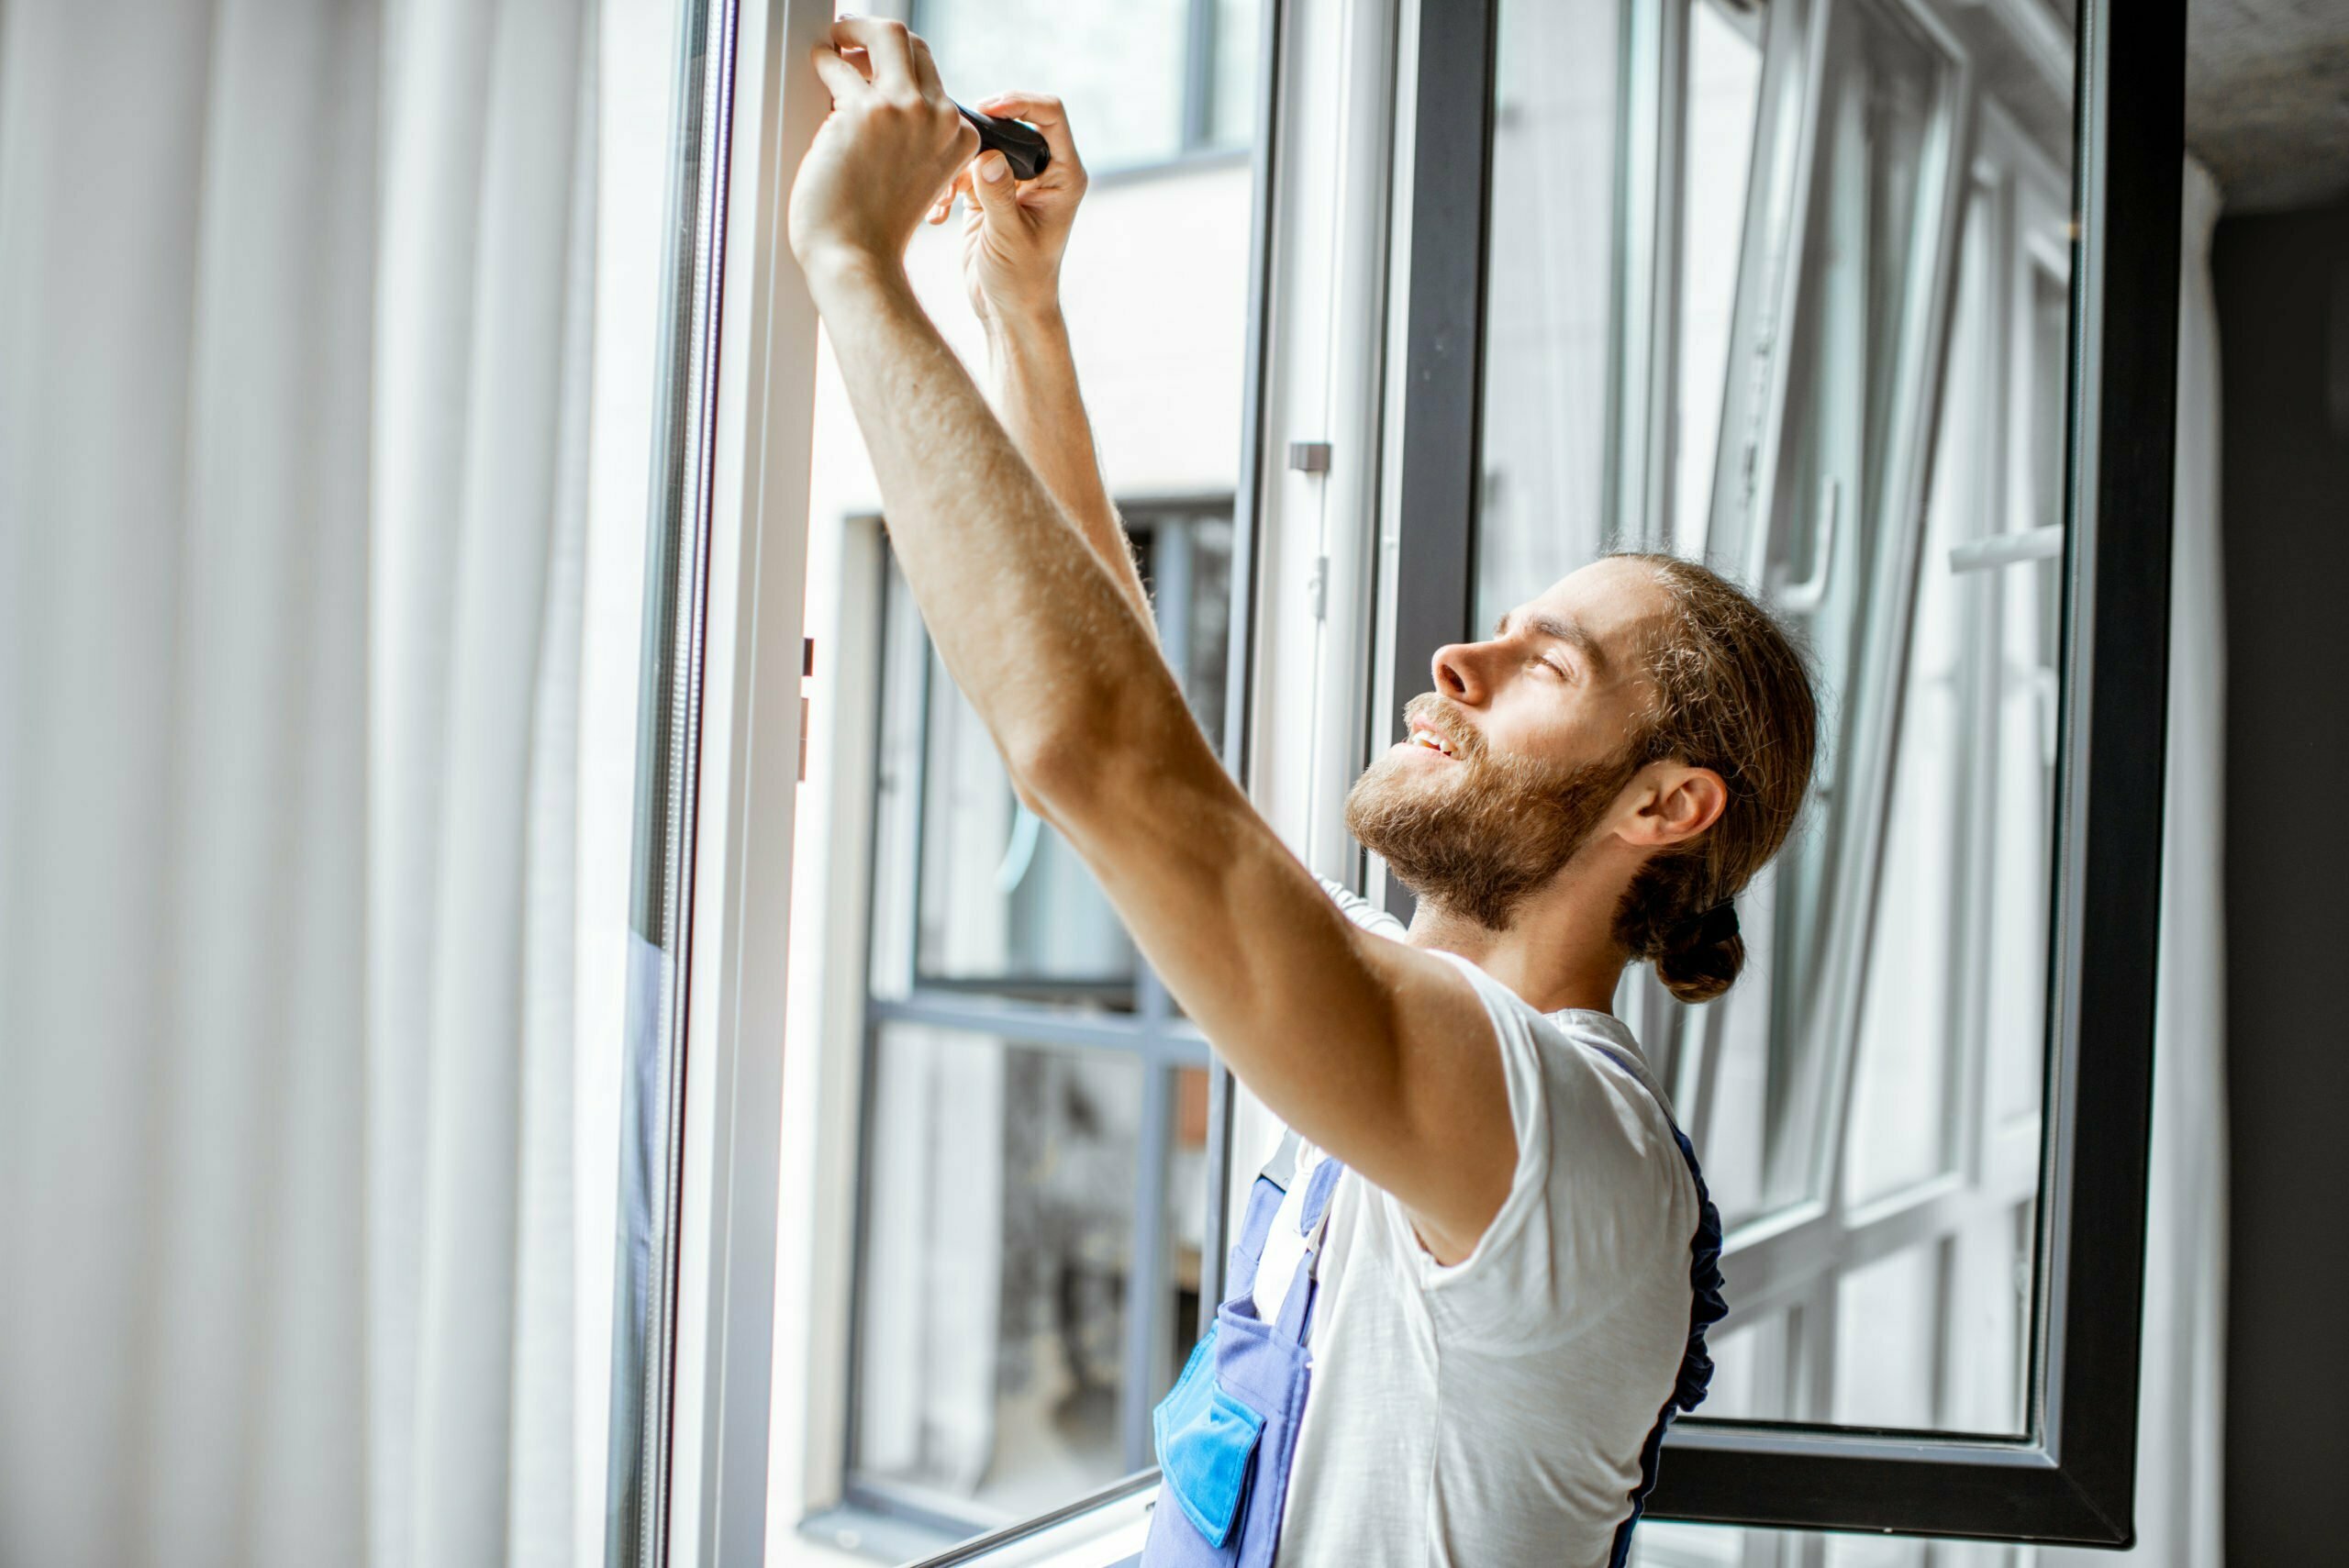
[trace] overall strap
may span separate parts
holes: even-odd
[[[1292,1181],[1301,1138],[1290,1129],[1252,1184],[1241,1232],[1230,1254],[1224,1289],[1227,1299],[1238,1299],[1252,1294],[1263,1253],[1278,1208]]]
[[[1299,1232],[1309,1239],[1283,1301],[1275,1338],[1302,1345],[1309,1338],[1313,1309],[1318,1295],[1318,1260],[1334,1193],[1344,1168],[1339,1161],[1326,1155],[1311,1173],[1298,1219]]]

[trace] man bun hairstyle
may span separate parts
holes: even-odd
[[[1633,879],[1615,914],[1614,937],[1631,959],[1652,961],[1666,990],[1682,1002],[1704,1002],[1727,992],[1743,966],[1745,951],[1732,901],[1785,843],[1802,811],[1812,774],[1818,727],[1817,702],[1807,665],[1792,639],[1749,594],[1706,566],[1666,554],[1627,553],[1618,557],[1646,567],[1666,597],[1667,607],[1650,635],[1649,672],[1654,689],[1654,706],[1631,747],[1635,764],[1666,761],[1711,769],[1722,778],[1728,799],[1719,820],[1698,837],[1653,857]]]

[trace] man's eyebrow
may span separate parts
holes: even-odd
[[[1597,640],[1580,622],[1542,612],[1534,612],[1523,617],[1523,628],[1531,633],[1562,641],[1573,647],[1596,673],[1607,668],[1606,657]],[[1506,638],[1516,617],[1514,612],[1503,613],[1496,628],[1496,638]]]

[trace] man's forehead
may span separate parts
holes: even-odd
[[[1501,628],[1532,628],[1577,640],[1586,639],[1610,655],[1642,645],[1648,627],[1667,606],[1664,592],[1653,574],[1634,562],[1610,559],[1594,562],[1562,579],[1502,617]]]

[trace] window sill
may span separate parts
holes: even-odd
[[[956,1544],[923,1524],[876,1510],[846,1504],[812,1515],[801,1522],[777,1568],[856,1568],[874,1562],[911,1563],[919,1568],[1120,1568],[1141,1552],[1156,1489],[1154,1471],[1123,1483],[1108,1496],[1087,1500],[1064,1511]]]
[[[799,1523],[794,1535],[785,1544],[778,1568],[860,1568],[872,1563],[900,1563],[926,1560],[952,1547],[953,1540],[929,1526],[885,1512],[852,1504],[843,1504],[809,1515]]]

